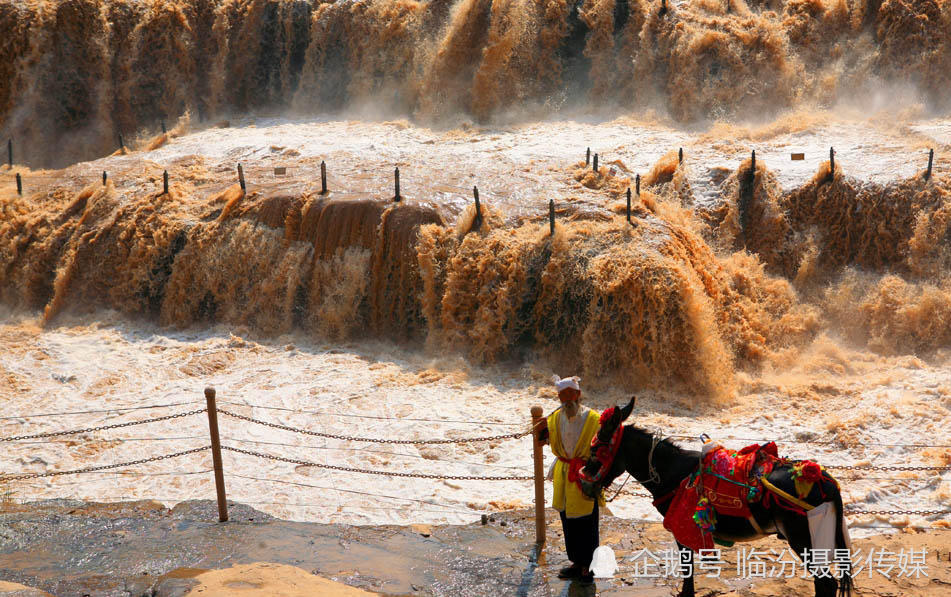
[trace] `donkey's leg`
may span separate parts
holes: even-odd
[[[794,552],[801,558],[804,551],[811,549],[812,543],[807,517],[789,513],[777,518],[777,524]],[[820,577],[814,575],[815,597],[836,597],[837,585],[836,579],[830,576]]]
[[[687,575],[685,575],[681,591],[677,597],[695,597],[694,576],[694,554],[691,550],[678,542],[677,544],[680,552],[680,560],[687,569]]]

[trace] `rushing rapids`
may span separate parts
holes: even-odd
[[[158,127],[186,112],[212,121],[252,110],[292,110],[303,114],[332,111],[413,116],[427,122],[453,121],[461,112],[483,121],[501,121],[569,112],[583,106],[602,114],[653,108],[685,123],[710,118],[774,116],[792,107],[833,105],[858,99],[905,94],[940,110],[948,107],[951,72],[951,4],[945,0],[685,0],[663,3],[659,0],[340,0],[333,2],[278,0],[118,0],[6,1],[0,5],[0,83],[0,135],[18,139],[22,163],[56,166],[113,152],[121,135]]]
[[[737,372],[783,365],[821,333],[832,332],[886,354],[931,354],[948,346],[951,305],[948,282],[951,190],[944,170],[909,172],[908,177],[889,183],[862,182],[848,174],[849,162],[820,162],[814,175],[784,188],[761,156],[753,173],[749,158],[730,171],[701,163],[718,147],[699,137],[680,163],[677,150],[664,154],[643,170],[641,195],[633,193],[632,224],[626,222],[625,190],[635,186],[634,174],[618,156],[594,168],[559,158],[486,161],[484,177],[505,186],[483,197],[480,225],[457,172],[446,171],[446,163],[465,171],[468,163],[445,153],[455,144],[517,145],[515,131],[427,133],[398,122],[373,125],[327,123],[311,125],[330,146],[340,142],[342,130],[371,129],[370,138],[391,136],[383,154],[414,144],[421,149],[404,162],[403,201],[372,174],[366,152],[328,154],[320,148],[255,145],[280,133],[243,126],[184,134],[187,123],[143,145],[145,151],[77,165],[63,171],[23,171],[35,191],[17,196],[10,171],[4,173],[0,301],[11,307],[42,311],[46,323],[66,309],[81,313],[105,307],[177,328],[223,322],[273,337],[299,328],[329,339],[381,338],[459,352],[483,363],[542,357],[554,366],[580,368],[586,379],[637,388],[677,387],[694,395],[721,399],[735,394]],[[243,151],[249,185],[243,192],[227,159]],[[316,167],[326,157],[335,169],[330,192],[322,194]],[[220,144],[223,160],[190,154],[207,143]],[[550,235],[545,198],[557,197],[555,235]],[[529,171],[537,191],[511,182],[518,170]],[[163,193],[161,162],[173,174],[168,194]],[[280,162],[291,175],[275,177],[267,167]],[[585,125],[564,126],[562,135],[585,130]],[[110,169],[106,185],[95,174]],[[637,148],[620,145],[615,155]]]
[[[758,145],[775,146],[814,145],[823,130],[864,147],[833,112],[801,107],[856,99],[848,94],[882,84],[917,89],[922,99],[900,122],[857,121],[856,127],[879,139],[871,153],[887,161],[941,141],[944,121],[924,122],[922,115],[939,108],[946,83],[951,2],[716,1],[518,2],[476,0],[418,2],[72,1],[3,4],[0,21],[10,36],[4,47],[3,131],[17,138],[17,163],[58,164],[110,148],[123,130],[131,141],[109,157],[59,170],[5,169],[0,204],[0,300],[11,308],[42,311],[46,323],[62,312],[107,308],[177,327],[223,322],[275,336],[298,328],[331,339],[382,338],[460,352],[483,364],[538,356],[557,366],[578,367],[587,379],[635,387],[679,387],[694,395],[724,398],[736,392],[736,373],[784,363],[826,331],[886,354],[935,354],[951,341],[949,280],[949,185],[945,169],[848,172],[863,150],[852,150],[838,166],[814,159],[813,171],[789,177],[766,161],[716,164]],[[655,106],[677,121],[797,108],[766,126],[747,128],[718,121],[704,133],[683,133],[632,117],[584,134],[611,149],[598,171],[550,148],[561,131],[578,143],[585,126],[563,121],[554,128],[498,123],[539,112],[551,115],[586,102],[614,110]],[[288,121],[262,138],[244,112],[344,110],[412,114],[419,121],[457,123],[440,134],[403,120],[376,125],[321,120],[309,127]],[[395,203],[370,172],[391,162],[415,177],[415,197]],[[493,188],[478,217],[458,191],[482,179]],[[315,188],[316,164],[330,159],[337,187],[325,194]],[[645,175],[628,225],[623,200],[638,171]],[[252,184],[246,191],[233,182],[232,159],[243,159]],[[550,197],[559,201],[557,231],[551,236],[542,207]],[[174,172],[168,194],[155,189],[164,169]],[[16,195],[12,175],[24,175],[32,192]],[[266,173],[279,162],[292,171],[286,179]],[[688,159],[664,146],[687,142]],[[302,143],[273,144],[285,132]],[[225,141],[214,140],[215,131],[237,131]],[[497,124],[474,127],[464,115]],[[307,135],[326,137],[316,150]]]

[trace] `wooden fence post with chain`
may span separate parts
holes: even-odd
[[[206,399],[214,470],[219,516],[219,521],[224,522],[228,521],[228,514],[222,463],[220,441],[218,428],[216,402],[216,390],[212,387],[207,387],[204,391]]]

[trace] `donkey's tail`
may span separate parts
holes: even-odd
[[[836,530],[835,543],[836,549],[843,550],[849,549],[845,539],[844,508],[840,491],[836,491],[835,496],[834,503],[836,511]],[[839,579],[837,597],[851,597],[853,588],[853,584],[851,564],[851,558],[849,557],[844,567],[838,571],[841,575]]]

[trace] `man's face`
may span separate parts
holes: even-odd
[[[573,418],[578,414],[580,407],[580,391],[570,388],[563,389],[558,395],[561,402],[563,411],[568,418]]]

